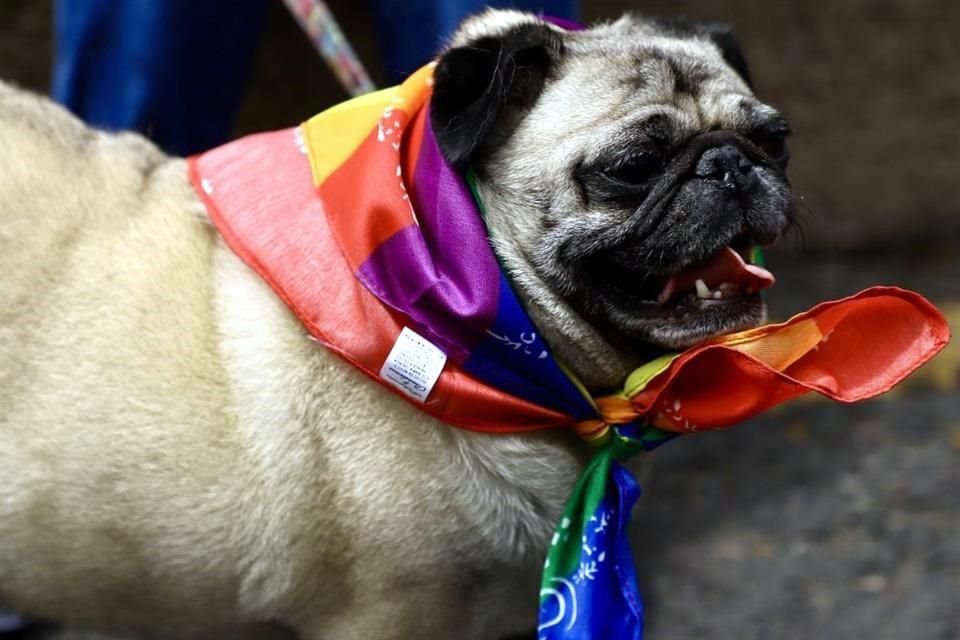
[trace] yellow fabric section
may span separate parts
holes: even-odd
[[[744,332],[744,334],[734,334],[724,341],[724,345],[753,357],[778,371],[782,371],[808,353],[819,344],[823,337],[822,331],[814,320],[808,319],[791,326],[784,326],[771,335],[763,335],[758,332]],[[738,336],[743,336],[743,340],[737,340]]]
[[[771,334],[768,326],[729,335],[717,341],[725,346],[749,355],[766,364],[775,370],[782,371],[808,353],[819,344],[823,337],[822,331],[814,320],[808,319],[791,326],[780,327],[777,331]],[[624,394],[629,398],[642,391],[649,382],[667,370],[671,364],[680,354],[666,354],[638,368],[628,377],[624,387]]]
[[[431,63],[418,70],[400,85],[388,88],[358,97],[336,105],[307,120],[302,126],[313,177],[314,186],[318,186],[345,161],[364,140],[388,109],[404,110],[414,91],[422,91],[426,77],[432,75],[435,63]]]
[[[773,333],[768,326],[729,335],[717,341],[724,346],[746,354],[781,372],[815,348],[822,341],[823,333],[814,320],[807,319],[790,326],[780,326]],[[637,417],[629,399],[643,390],[653,379],[667,371],[675,359],[681,354],[674,353],[662,356],[640,367],[628,376],[623,393],[594,399],[572,372],[560,365],[566,374],[602,417],[582,421],[575,426],[575,431],[594,446],[602,446],[610,440],[610,425],[626,423]]]
[[[341,103],[309,119],[303,126],[313,178],[314,186],[318,186],[339,166],[345,161],[370,133],[372,124],[380,118],[396,93],[396,87],[391,87]]]
[[[608,443],[610,439],[610,428],[608,424],[600,419],[592,419],[579,422],[574,427],[575,433],[593,447],[600,447]]]
[[[628,398],[633,396],[640,392],[650,381],[668,369],[670,365],[680,354],[666,354],[640,367],[629,375],[624,386],[624,392]]]
[[[630,401],[629,398],[624,395],[617,394],[600,398],[596,401],[601,415],[606,423],[611,424],[623,424],[628,423],[636,419],[637,413]]]
[[[595,410],[599,413],[599,409],[593,397],[589,391],[572,371],[568,367],[558,360],[556,360],[557,365],[566,376]]]
[[[603,446],[609,441],[610,431],[608,424],[601,418],[582,420],[574,426],[574,431],[591,445],[595,447]],[[599,415],[601,411],[594,398],[574,373],[561,362],[556,360],[558,366]]]

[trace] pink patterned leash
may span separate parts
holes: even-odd
[[[375,91],[375,86],[364,67],[338,25],[327,4],[322,0],[284,0],[285,4],[343,86],[352,97]]]

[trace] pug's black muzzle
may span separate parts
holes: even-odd
[[[705,180],[712,180],[725,189],[738,194],[747,194],[760,185],[756,168],[761,167],[772,172],[787,185],[789,184],[783,169],[759,147],[745,137],[733,131],[722,130],[701,134],[692,138],[687,145],[666,167],[661,178],[646,200],[645,205],[656,203],[670,195],[682,183],[695,176]]]
[[[611,231],[605,257],[636,275],[661,275],[668,274],[704,261],[725,245],[741,247],[771,244],[785,233],[793,220],[793,199],[783,169],[759,147],[743,136],[731,131],[714,131],[694,137],[665,167],[660,177],[638,209],[626,223]]]
[[[696,176],[706,179],[716,179],[725,190],[736,192],[747,191],[756,186],[759,180],[753,164],[740,149],[732,144],[726,144],[719,147],[711,147],[704,152],[693,169]]]

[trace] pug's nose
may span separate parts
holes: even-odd
[[[713,178],[719,180],[724,189],[735,191],[745,191],[756,185],[758,178],[753,164],[735,145],[728,144],[718,147],[713,147],[707,150],[702,154],[695,167],[695,174],[702,178]]]

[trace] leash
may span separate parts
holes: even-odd
[[[323,0],[284,0],[284,3],[349,95],[357,96],[374,91],[375,86],[365,68],[339,26],[328,6]]]

